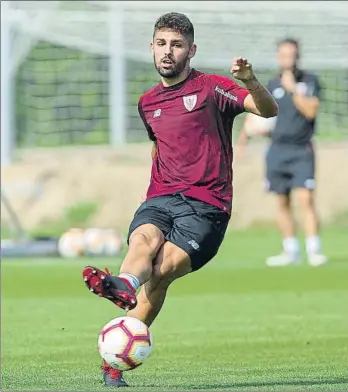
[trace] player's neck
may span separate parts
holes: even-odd
[[[169,87],[174,86],[182,82],[187,79],[191,71],[191,69],[192,68],[188,67],[183,70],[183,71],[178,77],[174,78],[167,78],[161,77],[161,81],[164,87]]]

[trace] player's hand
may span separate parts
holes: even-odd
[[[230,72],[234,78],[235,78],[242,81],[252,80],[255,76],[251,65],[246,58],[238,57],[237,57],[233,59],[232,66],[230,70]]]
[[[281,78],[281,84],[284,88],[287,91],[293,93],[295,92],[296,83],[295,78],[292,71],[288,70],[287,70],[283,72]]]

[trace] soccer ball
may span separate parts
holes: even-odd
[[[98,349],[101,356],[107,363],[111,367],[121,371],[126,371],[134,369],[144,363],[148,358],[152,351],[152,336],[147,326],[142,322],[136,318],[125,316],[127,317],[119,317],[112,320],[105,325],[99,334],[98,341]]]
[[[104,235],[104,254],[107,256],[113,256],[117,255],[122,251],[123,245],[123,241],[121,236],[114,230],[110,229],[111,230],[105,230]]]
[[[105,241],[105,234],[103,230],[102,229],[94,228],[88,228],[84,233],[83,240],[84,254],[87,255],[99,255],[99,256],[103,254]]]
[[[96,228],[90,228],[85,231],[83,240],[84,244],[84,251],[85,255],[102,256],[114,256],[120,253],[122,249],[123,245],[122,239],[115,230],[109,229],[105,230]]]
[[[78,257],[83,255],[84,248],[83,241],[83,230],[75,228],[72,228],[62,234],[58,242],[58,251],[61,256],[65,258],[71,258]]]

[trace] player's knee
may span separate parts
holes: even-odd
[[[277,196],[278,202],[278,206],[280,210],[284,210],[286,211],[290,209],[291,208],[291,204],[290,195],[288,194],[282,194]]]
[[[190,257],[182,252],[177,253],[175,251],[171,252],[167,252],[161,261],[154,263],[153,274],[156,279],[160,281],[160,284],[165,286],[168,285],[178,278],[183,276],[192,271]]]
[[[129,242],[130,247],[136,247],[140,248],[141,247],[146,248],[147,252],[154,258],[162,245],[164,241],[163,235],[158,229],[158,232],[151,232],[144,230],[135,230],[130,237]]]
[[[313,193],[311,190],[305,189],[298,189],[297,192],[297,200],[299,204],[302,209],[310,209],[314,208],[314,198]]]
[[[165,266],[157,264],[154,265],[153,270],[153,277],[158,283],[158,285],[163,286],[169,285],[169,284],[176,279],[174,277],[176,268],[175,267],[172,263],[167,261],[165,265]]]

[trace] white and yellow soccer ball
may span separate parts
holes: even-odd
[[[84,251],[85,255],[100,256],[114,256],[120,253],[123,247],[123,242],[121,237],[115,230],[111,229],[106,229],[90,228],[85,231],[84,236]]]
[[[71,258],[78,257],[82,256],[84,252],[84,240],[83,242],[84,233],[82,229],[75,228],[71,228],[62,234],[58,242],[58,251],[61,257],[67,258]]]
[[[249,137],[260,136],[264,136],[274,131],[276,125],[277,117],[266,118],[250,113],[248,113],[245,119],[244,125],[243,127],[246,133]]]
[[[149,357],[152,351],[153,344],[151,334],[149,328],[142,322],[135,318],[126,316],[116,318],[107,323],[102,329],[99,334],[98,341],[98,350],[101,356],[107,363],[112,368],[122,371],[126,371],[134,369],[144,363]]]
[[[103,230],[102,229],[94,228],[90,228],[85,230],[83,238],[83,243],[84,253],[85,255],[94,256],[98,256],[103,255],[105,242],[105,234]]]
[[[119,254],[122,251],[123,247],[123,239],[121,235],[115,230],[111,229],[104,231],[104,251],[103,251],[106,256],[115,256]]]

